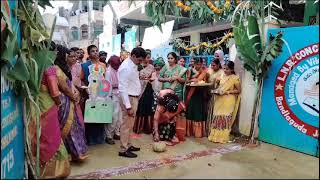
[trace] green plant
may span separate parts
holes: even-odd
[[[265,39],[265,13],[264,8],[270,1],[261,0],[259,1],[245,1],[239,4],[234,12],[232,21],[233,27],[234,37],[238,52],[240,56],[240,60],[243,61],[244,68],[251,73],[256,84],[256,92],[253,111],[252,116],[252,122],[250,132],[250,137],[252,143],[254,139],[254,131],[256,122],[260,113],[261,97],[263,85],[263,80],[266,76],[273,60],[281,54],[284,42],[282,38],[283,34],[279,33],[274,37],[272,37],[268,43]]]
[[[174,1],[159,0],[161,1],[151,0],[153,1],[148,1],[145,6],[145,11],[147,16],[150,17],[154,25],[158,27],[162,32],[162,29],[161,24],[167,21],[166,15],[171,13],[177,15],[175,16],[179,16],[181,15],[180,13],[174,5]]]
[[[223,13],[219,14],[214,13],[207,5],[205,1],[193,1],[189,0],[179,1],[184,4],[189,7],[190,7],[190,11],[184,9],[177,6],[176,4],[178,1],[174,1],[160,0],[159,1],[155,0],[151,0],[146,3],[145,9],[146,11],[146,15],[150,18],[154,25],[158,27],[162,32],[161,24],[167,22],[167,15],[174,15],[178,19],[184,14],[188,15],[191,21],[202,24],[205,23],[211,23],[215,22],[219,20],[230,20],[230,14],[236,7],[235,3],[231,4],[230,8],[224,9]],[[227,0],[220,0],[215,2],[219,7],[224,5]]]
[[[38,97],[40,90],[41,78],[45,69],[52,65],[56,55],[53,51],[49,51],[49,47],[51,43],[52,34],[54,29],[55,21],[53,25],[52,32],[48,34],[41,15],[38,8],[38,5],[45,8],[46,5],[51,6],[48,0],[35,1],[25,0],[20,0],[17,7],[14,11],[14,14],[17,18],[19,22],[21,35],[21,45],[19,48],[17,42],[18,29],[12,29],[10,20],[5,12],[1,7],[1,10],[6,26],[3,30],[1,28],[1,37],[6,37],[6,41],[1,43],[1,68],[6,66],[6,77],[15,82],[15,90],[17,94],[25,99],[26,113],[27,116],[25,121],[26,135],[26,153],[27,161],[33,175],[38,178],[40,177],[40,165],[39,158],[40,148],[39,150],[40,142],[40,111]],[[31,151],[30,138],[28,128],[29,123],[33,117],[36,121],[37,149],[35,162]]]

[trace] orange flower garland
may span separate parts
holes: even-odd
[[[203,42],[195,46],[189,47],[181,47],[187,51],[191,51],[197,49],[198,49],[202,46],[206,47],[207,48],[216,48],[218,47],[227,40],[232,37],[233,37],[233,33],[231,32],[227,34],[220,40],[220,41],[215,44],[213,44],[209,45],[207,42]]]
[[[207,4],[211,10],[212,11],[217,14],[222,14],[224,9],[229,9],[231,5],[231,0],[226,0],[225,4],[223,9],[220,9],[215,6],[210,0],[207,0],[207,1],[206,5]],[[184,4],[182,3],[184,2],[179,1],[175,1],[176,6],[180,8],[181,9],[186,12],[191,10],[191,7]],[[240,4],[241,0],[236,0],[236,4]]]
[[[223,9],[220,9],[215,6],[210,0],[208,0],[207,3],[207,4],[211,10],[212,11],[217,14],[221,14],[223,11]],[[231,0],[226,0],[224,7],[224,9],[229,9],[231,5]],[[237,0],[237,3],[240,3],[240,0]]]
[[[186,12],[186,11],[190,11],[191,9],[191,7],[183,4],[181,1],[175,1],[176,6],[180,8]]]

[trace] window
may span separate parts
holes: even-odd
[[[88,29],[88,25],[84,24],[83,25],[82,24],[80,28],[81,30],[81,39],[88,39],[89,37]]]
[[[189,36],[185,36],[183,37],[179,37],[179,39],[181,39],[185,44],[186,45],[190,45],[190,41],[191,37]],[[180,50],[179,52],[180,56],[188,56],[189,54],[184,50]]]
[[[100,1],[96,2],[95,0],[93,3],[93,10],[95,10],[99,11],[100,9]]]
[[[94,38],[96,38],[99,34],[103,33],[103,26],[101,25],[95,25],[94,28]]]
[[[71,39],[74,40],[79,40],[79,29],[76,27],[72,27],[71,30]]]

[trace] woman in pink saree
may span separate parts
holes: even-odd
[[[58,88],[57,77],[55,66],[51,66],[47,68],[43,74],[40,90],[39,99],[39,105],[41,113],[40,120],[41,131],[40,142],[40,174],[41,178],[58,178],[67,177],[70,173],[70,166],[68,158],[68,154],[65,147],[61,137],[60,127],[58,117],[58,108],[61,104],[60,97],[60,92]],[[36,122],[33,118],[29,125],[29,131],[32,138],[31,142],[33,155],[36,156],[36,142],[37,144],[36,135]]]

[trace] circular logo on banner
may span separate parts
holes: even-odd
[[[299,50],[286,60],[284,64],[281,67],[277,75],[274,88],[275,94],[275,100],[278,108],[281,114],[289,124],[301,132],[311,137],[318,138],[318,128],[314,125],[318,123],[319,113],[319,44],[313,44]]]

